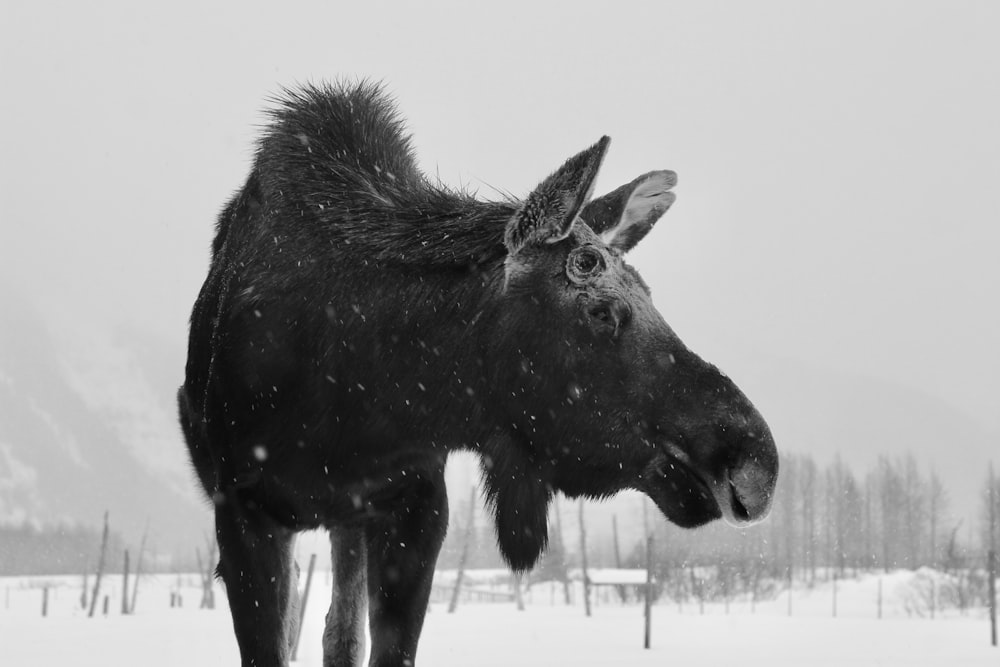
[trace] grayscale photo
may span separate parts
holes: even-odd
[[[984,666],[1000,662],[997,632],[1000,529],[1000,197],[1000,4],[984,0],[537,2],[223,3],[11,2],[0,24],[4,99],[0,112],[0,664],[20,666],[460,667],[521,665]]]

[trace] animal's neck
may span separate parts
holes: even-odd
[[[319,247],[328,248],[335,254],[347,254],[349,260],[360,260],[386,267],[407,267],[415,276],[441,271],[485,270],[490,264],[502,260],[506,252],[503,242],[503,234],[506,223],[516,210],[512,204],[481,202],[462,195],[439,194],[431,198],[419,196],[404,205],[382,206],[369,209],[331,208],[315,211],[314,232],[321,237]]]
[[[496,414],[497,397],[491,379],[494,364],[487,343],[495,337],[499,318],[499,293],[503,280],[501,264],[483,270],[443,270],[415,273],[409,267],[399,266],[359,269],[349,282],[371,287],[342,294],[337,288],[329,299],[337,312],[332,323],[336,339],[347,342],[328,351],[328,368],[348,400],[371,406],[367,413],[384,416],[387,424],[393,424],[393,436],[409,440],[415,445],[432,438],[439,449],[474,448],[490,437],[498,421]]]

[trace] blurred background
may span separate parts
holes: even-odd
[[[193,571],[210,558],[211,516],[195,485],[175,418],[174,395],[183,378],[188,313],[206,273],[215,215],[247,176],[268,96],[295,83],[347,78],[380,79],[397,98],[425,173],[488,198],[524,194],[568,157],[606,133],[614,140],[596,189],[602,194],[649,170],[669,168],[679,173],[676,205],[629,258],[651,286],[658,309],[690,347],[732,376],[768,419],[784,458],[775,512],[765,525],[741,533],[718,525],[692,533],[671,529],[633,493],[602,504],[560,504],[560,550],[542,565],[561,573],[580,565],[579,511],[586,517],[591,567],[635,567],[643,562],[644,535],[655,535],[656,559],[668,580],[671,568],[706,565],[815,580],[836,571],[982,567],[986,544],[988,464],[1000,451],[1000,308],[1000,197],[1000,4],[932,1],[864,2],[462,3],[263,3],[5,2],[0,23],[0,496],[0,574],[82,574],[95,568],[106,510],[110,527],[109,567],[119,568],[125,547],[162,572]],[[453,523],[441,564],[454,569],[466,542],[473,544],[468,567],[501,567],[491,536],[472,488],[477,480],[473,457],[457,456],[449,471]],[[301,540],[300,555],[325,552],[322,535]]]

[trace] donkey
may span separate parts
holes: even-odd
[[[214,509],[220,556],[217,572],[225,582],[243,666],[286,666],[296,636],[294,534],[324,526],[331,536],[335,588],[324,637],[324,665],[357,665],[363,658],[366,607],[372,666],[413,664],[449,511],[442,471],[449,453],[461,448],[478,453],[500,553],[517,572],[532,567],[547,543],[547,508],[556,491],[571,497],[606,498],[624,489],[640,489],[675,524],[691,528],[721,517],[740,525],[763,518],[769,509],[778,469],[777,448],[761,415],[725,375],[687,349],[654,308],[647,285],[623,259],[674,202],[675,173],[652,171],[597,199],[590,197],[609,142],[607,137],[566,161],[522,201],[487,202],[427,180],[417,168],[408,137],[390,99],[373,83],[310,86],[282,93],[259,143],[250,176],[217,220],[210,270],[192,311],[185,382],[178,395],[180,418],[191,460]]]

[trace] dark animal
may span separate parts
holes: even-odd
[[[739,524],[761,518],[769,509],[778,467],[775,445],[763,418],[728,378],[687,349],[655,310],[646,283],[622,258],[673,203],[674,172],[650,172],[598,199],[589,199],[609,138],[571,158],[522,201],[485,202],[427,181],[418,169],[393,104],[372,84],[306,88],[283,95],[259,144],[250,178],[219,217],[210,270],[192,313],[185,383],[178,394],[181,421],[194,466],[214,505],[220,554],[219,572],[226,586],[244,666],[286,665],[295,632],[293,537],[300,530],[324,527],[330,530],[335,577],[324,642],[324,665],[353,665],[363,658],[365,607],[372,640],[370,665],[412,665],[449,511],[442,473],[448,453],[461,448],[479,453],[500,551],[516,571],[532,567],[547,543],[547,507],[554,493],[602,499],[628,487],[645,492],[672,522],[690,528],[723,516]]]

